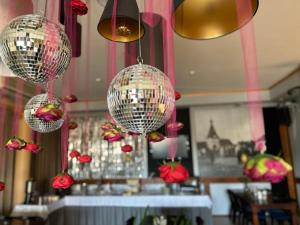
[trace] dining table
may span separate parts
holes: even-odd
[[[276,209],[289,210],[291,214],[291,224],[294,225],[298,225],[298,204],[296,200],[290,199],[279,199],[275,198],[270,194],[268,194],[266,199],[259,199],[254,197],[250,194],[244,191],[238,190],[230,190],[239,197],[244,199],[250,207],[252,212],[252,224],[255,225],[260,225],[260,224],[258,216],[258,212],[261,210]]]

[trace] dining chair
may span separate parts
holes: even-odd
[[[228,195],[230,202],[230,210],[229,215],[234,224],[236,223],[238,217],[239,222],[240,224],[240,219],[242,212],[241,208],[239,206],[236,198],[237,198],[234,193],[230,190],[227,190]]]
[[[278,209],[272,209],[268,210],[268,212],[270,214],[271,220],[271,224],[274,225],[274,221],[276,221],[278,225],[283,225],[286,221],[291,225],[292,225],[292,221],[291,214],[289,211]]]

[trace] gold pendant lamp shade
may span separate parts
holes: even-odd
[[[105,38],[112,41],[119,42],[129,42],[137,40],[144,35],[144,28],[141,23],[140,33],[139,30],[139,9],[136,0],[108,0],[105,7],[97,28],[99,33]],[[113,16],[115,16],[115,22],[116,24],[114,33],[113,31]],[[116,15],[114,15],[114,2],[116,2]]]
[[[223,36],[239,29],[253,18],[258,8],[259,2],[258,0],[244,0],[242,8],[245,9],[237,15],[237,11],[236,0],[174,0],[174,9],[173,16],[174,22],[173,26],[176,33],[185,38],[202,40],[215,38]],[[246,8],[252,5],[251,10]]]

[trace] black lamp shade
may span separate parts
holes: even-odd
[[[139,30],[139,11],[138,6],[136,0],[108,0],[101,17],[97,28],[99,33],[105,38],[112,41],[119,42],[129,42],[137,40],[144,35],[144,28],[141,23],[140,33]],[[113,19],[114,1],[117,1],[115,20],[115,30],[113,31],[114,24],[113,23]]]

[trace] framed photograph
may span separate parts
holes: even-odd
[[[194,107],[190,110],[191,117],[192,141],[194,172],[195,175],[203,177],[225,177],[242,176],[243,165],[242,161],[242,157],[252,154],[254,149],[254,144],[252,140],[249,118],[248,109],[246,105],[241,106],[231,105],[224,105],[220,106]]]

